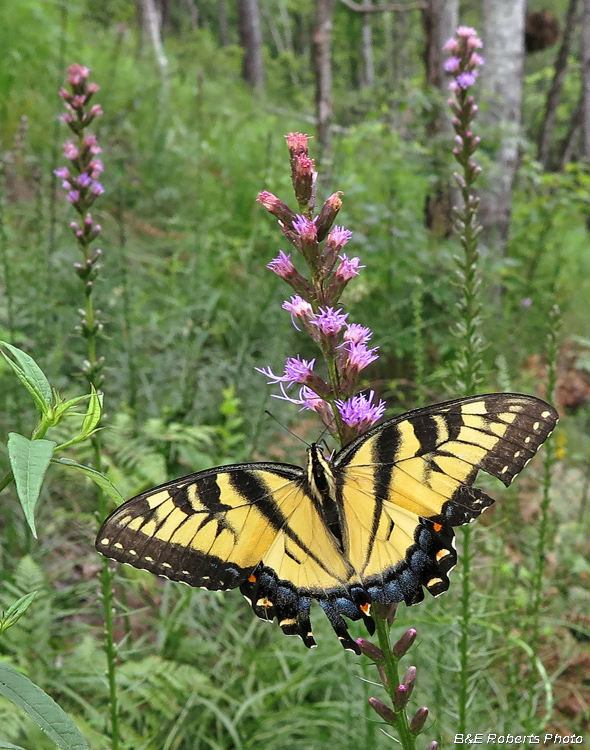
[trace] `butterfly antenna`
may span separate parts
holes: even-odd
[[[291,430],[287,427],[273,414],[269,410],[265,410],[265,414],[275,421],[278,424],[287,432],[292,436],[304,444],[308,448],[311,446],[306,441]]]

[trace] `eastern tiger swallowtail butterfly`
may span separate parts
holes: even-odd
[[[239,588],[259,618],[277,622],[287,635],[299,635],[307,647],[316,646],[309,618],[312,599],[319,603],[344,647],[360,653],[342,617],[364,621],[371,633],[375,630],[370,612],[371,602],[416,604],[424,598],[424,587],[435,597],[449,589],[449,573],[457,561],[453,527],[471,522],[495,501],[472,485],[480,469],[509,485],[550,434],[557,421],[557,411],[542,400],[525,395],[498,393],[450,401],[412,411],[377,425],[344,447],[329,461],[316,443],[309,446],[306,468],[269,462],[229,465],[198,472],[151,489],[124,503],[104,522],[95,544],[99,552],[111,558],[192,586],[215,590]]]

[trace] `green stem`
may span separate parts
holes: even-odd
[[[391,643],[390,634],[390,628],[386,619],[378,616],[373,615],[375,622],[379,646],[384,656],[383,668],[387,677],[388,684],[385,688],[393,704],[395,692],[400,683],[400,679],[398,666],[399,660],[394,656]],[[403,709],[395,713],[395,717],[392,721],[392,725],[396,730],[399,736],[401,744],[404,750],[415,750],[415,736],[411,733],[405,707]]]

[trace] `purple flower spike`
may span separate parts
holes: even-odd
[[[352,232],[340,226],[335,226],[330,233],[326,241],[327,245],[331,247],[334,251],[337,254],[352,237]]]
[[[386,403],[381,399],[378,404],[373,404],[374,391],[370,391],[368,397],[362,394],[346,400],[338,400],[335,402],[344,423],[353,428],[360,434],[370,427],[382,417],[386,408]]]
[[[295,295],[290,298],[290,301],[285,301],[281,306],[291,314],[291,318],[294,326],[299,330],[293,318],[298,318],[304,322],[311,322],[314,317],[313,309],[311,304],[298,295]]]
[[[64,154],[65,157],[71,160],[76,160],[79,156],[79,152],[77,148],[73,143],[69,141],[63,144]]]
[[[349,313],[342,313],[339,311],[335,310],[331,307],[320,308],[320,314],[315,320],[311,321],[312,324],[318,326],[321,332],[327,336],[336,335],[344,326]]]
[[[474,71],[468,72],[464,72],[459,74],[456,79],[456,82],[459,87],[463,89],[467,89],[474,84],[477,77],[477,71]]]
[[[444,64],[444,70],[450,73],[455,73],[459,70],[461,59],[453,56],[446,60]]]
[[[92,181],[91,176],[86,173],[82,173],[78,178],[78,182],[79,186],[85,188],[89,187],[92,183]]]
[[[78,203],[78,202],[80,198],[80,192],[76,190],[74,190],[69,192],[67,196],[67,200],[71,203],[74,204]]]

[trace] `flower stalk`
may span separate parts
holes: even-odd
[[[364,268],[358,257],[349,257],[343,251],[353,233],[334,223],[342,205],[341,193],[333,193],[314,217],[317,177],[313,160],[309,158],[307,136],[292,132],[286,138],[289,151],[293,186],[298,206],[298,214],[268,191],[260,193],[258,200],[278,221],[284,237],[293,245],[307,267],[307,276],[297,270],[291,255],[282,251],[266,266],[289,284],[295,294],[282,306],[290,314],[294,326],[308,334],[321,351],[327,375],[323,376],[315,371],[316,360],[305,361],[299,357],[288,357],[282,374],[275,374],[270,367],[256,369],[268,378],[268,384],[279,385],[281,393],[274,396],[315,412],[341,447],[363,433],[383,416],[386,404],[381,400],[376,401],[374,392],[359,394],[359,383],[363,370],[378,358],[378,348],[370,345],[372,333],[369,328],[350,322],[340,303],[341,296],[349,283]],[[422,707],[410,721],[407,714],[407,705],[413,690],[416,677],[416,668],[411,666],[400,680],[398,663],[415,641],[416,631],[411,629],[395,644],[391,645],[390,634],[396,607],[373,604],[371,610],[376,625],[379,647],[363,638],[357,640],[360,650],[375,663],[392,705],[387,705],[378,698],[370,698],[369,703],[379,716],[396,730],[404,750],[415,750],[415,739],[423,729],[429,710]],[[294,385],[299,386],[298,397],[287,393]]]
[[[85,306],[79,310],[80,320],[76,329],[87,342],[87,357],[82,364],[82,370],[89,384],[99,391],[103,383],[104,357],[99,355],[99,340],[103,327],[100,317],[100,311],[95,308],[93,294],[96,280],[101,267],[102,250],[91,246],[101,232],[101,226],[94,221],[91,210],[94,203],[105,191],[99,179],[103,169],[102,161],[97,156],[102,152],[95,136],[87,133],[87,129],[102,112],[101,105],[90,103],[100,86],[88,81],[89,69],[75,63],[68,68],[67,88],[62,87],[58,93],[64,102],[66,111],[61,117],[75,136],[63,145],[64,156],[70,164],[55,170],[55,176],[62,180],[62,186],[67,192],[67,199],[78,215],[78,220],[71,222],[70,226],[83,259],[74,265],[74,270],[81,282]],[[112,574],[106,557],[102,563],[100,577],[104,616],[105,648],[109,694],[110,728],[111,749],[118,750],[120,745],[116,680],[116,649],[114,638]],[[102,468],[100,433],[96,432],[91,436],[94,468],[100,472]],[[106,496],[99,488],[97,516],[101,522],[106,515]]]
[[[456,259],[462,297],[458,305],[460,313],[457,334],[461,342],[457,364],[458,390],[464,396],[474,395],[481,380],[481,355],[483,344],[480,336],[481,308],[479,301],[480,278],[478,272],[478,238],[482,230],[477,220],[479,199],[473,192],[474,185],[482,170],[472,158],[480,143],[480,138],[473,133],[472,127],[478,108],[469,92],[477,77],[479,68],[485,60],[475,51],[483,46],[475,30],[461,25],[457,30],[456,37],[449,39],[443,48],[450,53],[444,68],[454,77],[449,86],[454,96],[447,101],[453,114],[452,124],[456,134],[453,154],[461,169],[454,174],[462,198],[462,205],[454,211],[455,226],[464,254]],[[462,577],[459,652],[460,658],[460,679],[458,695],[458,734],[466,731],[469,678],[469,634],[472,610],[471,597],[471,564],[473,553],[471,547],[471,528],[465,525],[463,532]]]

